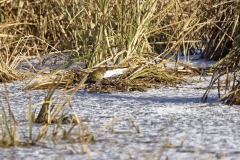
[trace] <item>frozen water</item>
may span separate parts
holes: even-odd
[[[90,143],[87,147],[82,144],[68,144],[63,142],[56,145],[52,143],[49,137],[36,146],[30,147],[20,147],[2,148],[0,158],[5,159],[86,159],[146,159],[149,157],[156,160],[162,149],[162,159],[218,159],[221,155],[227,159],[236,159],[240,158],[240,131],[240,108],[237,106],[228,106],[217,103],[209,104],[217,98],[217,92],[213,90],[208,102],[203,104],[199,103],[201,97],[205,91],[204,89],[194,89],[208,86],[208,81],[206,81],[181,86],[177,89],[172,87],[161,88],[156,90],[150,90],[146,92],[116,93],[109,94],[89,93],[82,91],[78,91],[72,99],[72,106],[80,118],[87,120],[86,124],[93,132],[115,118],[121,116],[120,120],[101,132],[95,135],[96,142]],[[19,120],[27,111],[29,97],[31,97],[32,105],[37,103],[43,101],[46,91],[22,91],[23,82],[14,82],[7,85],[9,92],[10,104],[17,120]],[[7,105],[5,98],[3,85],[0,84],[0,101],[0,105],[6,107]],[[19,122],[22,129],[26,134],[28,130],[27,119],[27,115]],[[167,140],[172,144],[172,148],[162,148],[163,144]],[[140,132],[138,133],[130,121],[131,116],[135,124],[139,126]],[[34,128],[34,135],[36,136],[41,127],[35,123]],[[81,147],[82,147],[89,153],[81,154]],[[54,96],[55,98],[62,91],[58,90]],[[187,136],[182,146],[180,146],[185,136]],[[76,151],[76,155],[71,151],[72,147]],[[37,114],[38,112],[40,106],[37,106]],[[49,136],[52,133],[50,127]]]

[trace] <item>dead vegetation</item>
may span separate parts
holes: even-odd
[[[48,89],[55,85],[56,81],[59,80],[56,88],[64,88],[73,89],[82,81],[84,76],[88,77],[85,81],[81,89],[85,89],[91,92],[106,92],[104,93],[119,92],[142,91],[146,91],[151,88],[158,88],[161,86],[172,86],[177,87],[177,84],[183,84],[187,81],[182,77],[185,75],[198,75],[202,72],[201,68],[195,68],[188,65],[187,63],[172,61],[180,66],[185,69],[177,69],[173,67],[164,67],[164,62],[159,62],[157,63],[148,61],[146,58],[135,57],[128,60],[118,65],[105,66],[94,69],[68,70],[51,71],[53,73],[46,74],[42,74],[42,71],[36,74],[23,89],[30,90],[39,90]],[[104,72],[114,70],[116,69],[122,69],[125,71],[121,74],[117,75],[110,76],[112,77],[103,78]],[[103,69],[103,73],[101,73],[100,77],[92,74]]]
[[[218,59],[225,56],[230,50],[235,37],[238,23],[238,1],[200,1],[187,0],[182,2],[173,0],[157,2],[151,1],[119,1],[115,2],[97,1],[86,0],[78,2],[74,1],[60,1],[56,0],[36,2],[19,0],[14,2],[10,1],[5,1],[1,2],[1,24],[0,28],[2,32],[1,39],[2,46],[0,50],[3,56],[2,60],[8,67],[13,60],[18,62],[23,60],[29,62],[29,67],[36,71],[37,69],[32,66],[29,59],[21,57],[36,55],[39,59],[39,64],[43,65],[45,61],[42,58],[43,55],[62,54],[67,52],[72,56],[66,57],[67,62],[61,62],[63,69],[74,63],[80,61],[84,62],[85,68],[97,67],[103,65],[110,61],[115,65],[138,55],[140,57],[144,54],[152,55],[156,53],[163,58],[167,57],[171,54],[176,54],[181,50],[185,56],[193,48],[200,49],[205,48],[201,53],[203,58],[210,59]],[[4,75],[2,79],[8,75],[13,78],[16,74],[3,67],[2,71]],[[18,63],[11,66],[18,67]]]
[[[173,0],[159,1],[149,0],[145,1],[133,0],[111,1],[99,0],[95,1],[91,0],[76,1],[72,0],[47,0],[38,1],[26,0],[0,1],[0,83],[10,82],[25,79],[29,80],[24,89],[32,90],[45,89],[49,91],[42,105],[36,120],[29,108],[29,128],[32,122],[41,123],[45,125],[42,133],[33,141],[31,137],[23,143],[15,139],[15,130],[16,124],[11,120],[12,131],[9,127],[4,109],[2,115],[2,139],[0,143],[2,147],[33,144],[46,136],[49,124],[59,124],[51,138],[55,142],[58,138],[59,126],[66,121],[71,124],[75,123],[80,128],[86,128],[77,115],[61,114],[62,109],[69,103],[72,96],[80,89],[85,89],[91,92],[105,92],[109,93],[119,91],[123,92],[136,91],[145,91],[151,88],[157,88],[161,85],[165,86],[170,85],[175,87],[179,84],[186,83],[182,75],[203,74],[203,69],[190,66],[178,60],[178,53],[182,52],[186,58],[188,54],[196,54],[196,50],[200,50],[201,58],[219,60],[217,64],[210,70],[213,74],[213,79],[202,100],[206,100],[212,85],[217,82],[219,86],[219,97],[229,104],[240,104],[239,61],[239,0],[228,1],[190,0],[181,1]],[[88,83],[88,76],[99,67],[105,67],[109,70],[119,68],[127,68],[123,74]],[[79,130],[79,135],[70,142],[89,142],[94,139],[94,133],[100,132],[102,128],[91,134],[86,130]],[[57,104],[52,103],[52,94],[59,88],[64,90],[61,97],[67,93],[71,96]],[[224,93],[220,92],[220,82],[225,75]],[[175,62],[175,67],[171,68],[164,66],[168,61]],[[71,127],[62,137],[66,139],[71,136]],[[78,66],[76,70],[67,70],[70,65]],[[35,64],[32,63],[31,59],[33,56],[39,61]],[[185,70],[179,70],[177,66],[182,66]],[[117,118],[105,126],[106,127],[119,118]],[[77,65],[80,61],[84,66]],[[48,67],[49,73],[45,73]]]
[[[195,1],[191,0],[181,1],[141,1],[137,0],[131,1],[120,1],[114,2],[85,0],[77,2],[75,1],[61,1],[55,0],[38,2],[17,0],[18,1],[4,1],[0,2],[0,7],[1,23],[0,28],[1,32],[0,39],[1,44],[0,51],[1,52],[0,77],[0,82],[10,82],[14,80],[21,80],[30,76],[36,82],[27,85],[24,89],[46,89],[54,83],[56,77],[60,77],[59,88],[74,88],[84,75],[90,73],[89,68],[96,68],[100,66],[106,66],[113,68],[124,66],[130,69],[124,75],[104,81],[101,89],[95,85],[91,87],[90,91],[101,91],[106,92],[119,91],[146,90],[147,88],[156,87],[157,81],[160,84],[170,84],[174,86],[181,79],[181,75],[177,69],[162,68],[169,61],[173,61],[174,57],[178,66],[180,63],[177,58],[177,53],[182,52],[183,55],[196,54],[194,50],[199,50],[202,58],[219,60],[227,55],[238,44],[236,40],[239,35],[239,1]],[[185,73],[195,73],[202,74],[201,69],[195,69],[185,64],[180,64],[186,69]],[[83,62],[84,67],[77,67],[81,70],[64,70],[73,65],[77,65],[78,62]],[[33,65],[30,59],[31,55],[38,58],[38,65]],[[138,63],[136,67],[132,67],[129,63],[133,58],[137,59]],[[46,66],[50,68],[51,74],[43,74]],[[21,67],[21,62],[27,63],[27,67]],[[155,70],[161,71],[157,75]],[[152,83],[145,83],[141,86],[145,82],[150,81]]]
[[[219,100],[224,100],[227,104],[231,105],[235,104],[239,105],[239,95],[240,87],[239,89],[240,81],[239,77],[240,61],[239,62],[240,54],[240,49],[237,45],[230,53],[229,55],[219,61],[218,62],[215,66],[214,66],[209,70],[211,71],[213,70],[214,75],[213,73],[212,79],[207,90],[202,98],[202,102],[206,102],[210,89],[213,85],[215,83],[217,84],[219,96]],[[223,87],[222,92],[221,91],[220,87]]]

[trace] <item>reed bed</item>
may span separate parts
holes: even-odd
[[[157,56],[165,58],[171,54],[175,54],[182,50],[184,55],[187,55],[191,48],[205,49],[201,53],[203,58],[210,59],[216,59],[222,55],[224,50],[228,52],[232,48],[226,45],[233,41],[234,34],[238,23],[238,12],[237,7],[238,1],[216,1],[212,2],[208,1],[179,1],[173,0],[158,2],[150,0],[142,2],[138,0],[132,1],[127,0],[114,2],[84,0],[79,2],[73,1],[60,1],[56,0],[36,2],[26,1],[19,1],[13,2],[2,2],[2,29],[3,33],[2,41],[5,45],[1,48],[5,55],[10,55],[15,59],[18,55],[23,56],[38,56],[40,61],[42,55],[68,52],[72,54],[62,66],[62,68],[66,68],[70,65],[78,61],[83,61],[86,68],[99,66],[105,64],[110,61],[114,64],[124,63],[129,58],[136,56],[160,54],[152,58],[156,59]],[[11,15],[6,20],[7,14]],[[232,14],[227,14],[230,10]]]
[[[9,1],[5,1],[1,2],[1,25],[0,27],[2,32],[1,39],[2,46],[1,51],[5,56],[10,55],[15,58],[18,55],[33,55],[40,56],[44,54],[50,54],[58,52],[71,52],[74,57],[84,57],[83,61],[86,67],[98,66],[111,60],[115,64],[136,54],[140,55],[144,53],[152,53],[156,52],[165,57],[169,54],[182,50],[186,55],[189,48],[194,47],[200,48],[205,46],[205,50],[202,54],[204,58],[213,59],[220,56],[225,52],[224,48],[231,49],[230,42],[232,42],[238,22],[238,1],[197,1],[189,0],[183,1],[171,0],[158,2],[150,0],[144,1],[135,0],[133,1],[124,0],[115,2],[83,0],[78,2],[72,0],[68,1],[62,1],[56,0],[36,2],[18,0],[13,2]]]

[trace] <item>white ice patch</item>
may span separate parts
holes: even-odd
[[[128,68],[118,68],[120,69],[115,69],[106,71],[105,75],[104,73],[104,78],[111,77],[114,75],[119,75],[124,73]]]

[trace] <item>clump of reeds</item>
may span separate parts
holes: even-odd
[[[32,144],[28,138],[24,135],[25,139],[24,141],[21,141],[17,132],[18,124],[15,118],[11,109],[10,102],[8,95],[8,92],[6,84],[4,82],[5,92],[5,96],[7,103],[7,113],[6,110],[2,105],[1,118],[0,117],[1,124],[0,122],[1,128],[1,135],[2,137],[0,141],[0,147],[18,146],[21,145],[30,146],[30,144]],[[31,137],[31,134],[28,135]],[[29,128],[31,128],[30,126]]]
[[[239,62],[240,54],[240,48],[237,44],[226,57],[220,60],[209,70],[213,72],[213,74],[212,79],[207,90],[202,98],[202,102],[206,101],[211,88],[214,84],[217,84],[219,100],[223,100],[228,104],[232,105],[233,104],[240,104],[239,101],[239,95],[240,91],[239,84],[240,78],[239,80],[240,60]]]
[[[40,123],[48,123],[46,124],[56,123],[59,121],[64,121],[64,120],[66,116],[64,115],[60,115],[61,111],[63,110],[67,103],[70,103],[71,98],[78,90],[83,85],[87,78],[87,75],[86,75],[73,90],[68,90],[67,87],[65,87],[63,92],[58,103],[53,103],[52,98],[53,95],[55,91],[58,87],[60,82],[60,78],[59,77],[55,78],[54,82],[50,85],[48,89],[49,89],[48,93],[45,98],[43,104],[37,117],[35,121],[35,122]],[[70,121],[78,122],[79,121],[77,117],[73,118],[75,119],[70,119]],[[64,96],[68,93],[70,93],[70,97],[69,95],[64,101],[63,95]]]
[[[203,18],[205,19],[208,24],[204,28],[205,30],[202,35],[205,41],[205,52],[202,56],[203,58],[208,59],[219,60],[229,54],[232,49],[234,48],[235,38],[235,37],[239,35],[239,32],[235,32],[238,30],[239,16],[239,1],[223,1],[217,0],[219,1],[209,1],[204,4],[201,8],[202,11],[206,13]]]
[[[25,72],[21,72],[17,70],[17,67],[20,63],[22,61],[15,57],[12,57],[9,55],[6,56],[2,54],[0,54],[0,83],[9,82],[11,82],[17,80],[23,80],[26,75],[26,74],[23,73]]]
[[[193,47],[202,50],[201,57],[207,59],[219,59],[237,50],[235,41],[239,35],[239,3],[237,0],[229,1],[210,1],[206,0],[202,1],[196,1],[192,0],[184,1],[177,1],[173,0],[165,1],[155,1],[151,0],[145,1],[136,0],[132,1],[124,0],[113,2],[101,0],[96,1],[90,0],[85,0],[78,2],[73,0],[67,1],[54,0],[37,2],[29,1],[17,0],[13,2],[7,1],[0,2],[0,29],[1,33],[0,38],[0,82],[10,82],[14,80],[23,79],[25,76],[24,71],[19,73],[20,65],[23,60],[29,64],[29,71],[38,72],[26,56],[37,56],[41,64],[43,54],[51,54],[68,52],[73,55],[68,58],[67,62],[57,68],[49,75],[51,82],[45,85],[45,89],[52,83],[59,70],[66,68],[72,64],[79,61],[83,61],[86,68],[97,67],[110,62],[113,64],[120,64],[125,62],[133,57],[148,57],[152,62],[161,57],[161,66],[169,60],[171,55],[177,55],[171,57],[176,57],[181,50],[186,57]],[[154,75],[149,73],[148,64],[133,73],[136,75]],[[58,82],[66,85],[70,85],[68,81]],[[223,66],[230,65],[226,62]],[[165,70],[168,74],[170,70]],[[230,58],[230,61],[235,59]]]
[[[31,147],[29,146],[38,145],[39,140],[45,139],[49,135],[50,135],[53,143],[56,144],[58,140],[63,139],[61,140],[66,140],[66,143],[82,143],[86,145],[94,140],[94,136],[104,129],[116,122],[120,117],[118,117],[109,122],[105,125],[95,131],[89,131],[88,127],[84,124],[82,120],[74,113],[72,116],[67,114],[61,114],[63,110],[66,106],[66,103],[69,103],[71,109],[70,100],[72,96],[73,96],[77,89],[72,92],[64,101],[63,99],[64,93],[62,93],[59,102],[55,103],[53,102],[52,97],[56,87],[53,87],[49,92],[45,99],[38,115],[35,120],[35,114],[32,110],[34,106],[32,106],[31,101],[29,101],[28,112],[27,111],[28,116],[28,120],[29,134],[27,135],[23,132],[20,133],[23,134],[23,141],[18,134],[17,129],[22,130],[19,125],[19,123],[15,118],[10,105],[10,100],[8,96],[8,91],[5,83],[5,92],[7,104],[8,105],[7,109],[3,108],[1,112],[0,122],[1,128],[1,132],[0,147],[21,146],[26,146]],[[34,137],[32,130],[34,123],[39,123],[44,124],[42,128],[38,134]],[[47,134],[51,124],[56,126],[54,129],[52,134]],[[69,128],[64,130],[61,125],[68,124]],[[73,129],[77,126],[77,131]],[[87,151],[83,150],[81,151],[84,153]],[[65,90],[62,92],[70,92]],[[61,133],[62,130],[62,135],[58,135]]]
[[[0,38],[2,46],[0,50],[3,54],[2,61],[9,65],[7,57],[27,56],[36,55],[40,57],[44,54],[49,54],[69,52],[73,55],[64,66],[67,66],[78,61],[84,61],[85,67],[96,67],[101,65],[110,61],[114,64],[117,64],[136,55],[151,55],[157,52],[161,57],[165,58],[171,54],[176,54],[180,51],[186,55],[191,48],[205,49],[202,53],[202,57],[210,59],[217,59],[217,57],[222,57],[225,48],[229,50],[235,28],[236,27],[238,11],[236,8],[239,1],[195,1],[191,0],[182,2],[173,0],[165,1],[155,1],[151,0],[145,1],[136,0],[132,1],[124,0],[113,2],[101,0],[96,1],[86,0],[79,2],[73,0],[67,1],[54,0],[37,2],[17,0],[15,2],[1,1],[1,13],[0,30],[3,32]],[[7,71],[7,75],[11,74]],[[73,62],[72,58],[76,59]]]

